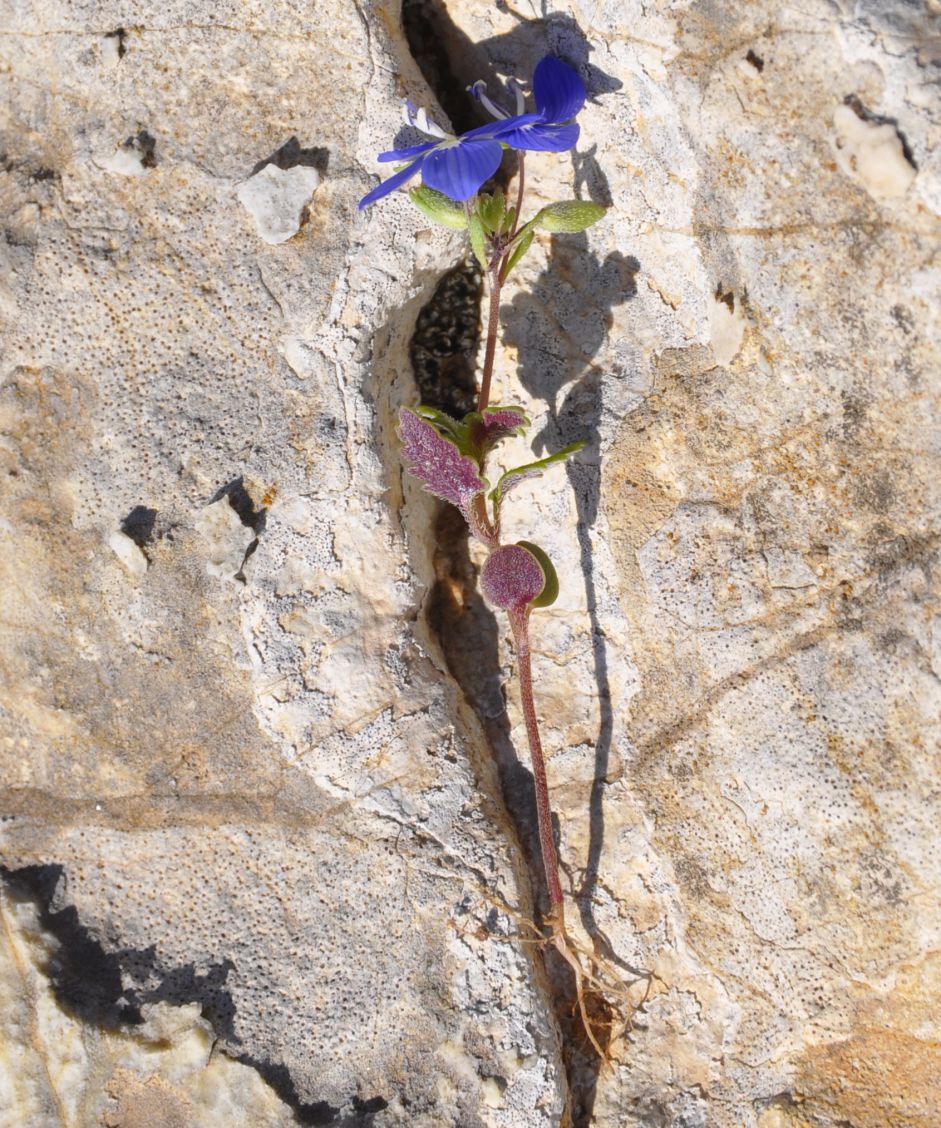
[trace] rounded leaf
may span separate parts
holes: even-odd
[[[485,563],[481,575],[481,587],[486,600],[504,610],[522,610],[539,597],[546,585],[546,578],[541,565],[533,553],[520,544],[501,546],[492,552]]]
[[[521,541],[516,543],[531,553],[536,559],[542,569],[544,577],[544,586],[541,592],[530,604],[534,607],[543,607],[550,606],[557,599],[559,592],[559,580],[553,564],[546,552],[540,547],[528,541]]]

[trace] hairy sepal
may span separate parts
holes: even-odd
[[[478,199],[477,213],[484,229],[488,234],[501,230],[505,217],[505,199],[502,190],[498,189],[492,195],[482,194]]]
[[[427,186],[412,188],[408,194],[412,203],[434,222],[451,229],[464,230],[467,226],[467,219],[463,206],[440,192]]]
[[[554,203],[546,206],[536,215],[535,224],[539,229],[554,233],[574,233],[581,232],[600,220],[606,214],[607,208],[602,205],[589,201],[572,200]]]

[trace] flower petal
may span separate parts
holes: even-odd
[[[500,133],[500,141],[517,150],[544,151],[565,151],[573,148],[578,140],[580,128],[577,124],[557,125],[548,125],[537,122]]]
[[[462,139],[455,144],[440,146],[423,160],[422,174],[424,182],[454,200],[463,201],[473,196],[480,187],[499,167],[502,157],[502,148],[498,141],[488,138],[468,140]]]
[[[434,148],[438,142],[428,142],[400,149],[396,149],[380,153],[376,159],[380,162],[397,162],[410,159],[413,157],[428,151]]]
[[[563,123],[574,117],[583,106],[586,96],[586,89],[582,80],[575,70],[553,56],[547,56],[536,66],[533,77],[533,90],[537,109],[547,123]]]
[[[358,206],[360,210],[389,194],[412,177],[418,170],[427,158],[422,156],[405,168],[392,175],[364,196],[360,201]]]

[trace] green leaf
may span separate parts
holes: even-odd
[[[502,276],[501,280],[505,280],[511,271],[521,258],[525,255],[533,241],[534,233],[532,229],[526,230],[525,228],[522,237],[515,240],[504,270]]]
[[[435,222],[450,229],[464,230],[468,224],[463,206],[435,189],[425,186],[410,189],[408,195],[412,202],[426,215]]]
[[[471,245],[475,255],[483,270],[486,272],[488,268],[485,243],[485,235],[483,226],[479,217],[476,213],[471,215],[468,227]]]
[[[524,548],[534,556],[539,564],[545,578],[545,584],[540,594],[530,602],[530,607],[546,607],[555,602],[559,593],[559,582],[557,573],[549,557],[542,548],[528,541],[518,541],[518,546]]]
[[[515,204],[509,208],[507,210],[502,227],[503,232],[507,233],[512,230],[515,220],[517,210]]]
[[[555,463],[563,461],[571,455],[582,449],[585,445],[585,440],[580,440],[567,446],[556,452],[539,460],[509,470],[503,474],[489,494],[490,499],[498,506],[505,495],[513,488],[525,479],[540,476],[544,469]]]
[[[572,200],[551,204],[542,209],[536,218],[536,225],[543,230],[560,233],[573,233],[583,231],[598,221],[606,214],[607,208],[602,205],[587,201]]]
[[[456,437],[466,430],[465,426],[446,413],[436,408],[421,405],[412,409],[414,413],[436,426],[439,430],[449,435]]]
[[[505,212],[505,201],[503,191],[499,189],[491,195],[480,195],[477,212],[486,231],[491,233],[500,229],[503,223]]]

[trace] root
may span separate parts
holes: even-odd
[[[516,924],[518,931],[504,936],[489,932],[476,934],[479,939],[528,945],[555,952],[564,962],[573,977],[574,987],[573,1013],[577,1014],[587,1040],[603,1067],[610,1066],[615,1059],[609,1048],[631,1032],[634,1014],[647,1002],[655,975],[647,972],[628,982],[610,962],[577,942],[566,929],[563,905],[558,905],[546,917],[542,928],[491,892],[482,890],[484,898]],[[646,979],[646,990],[640,1000],[632,999],[630,987]]]

